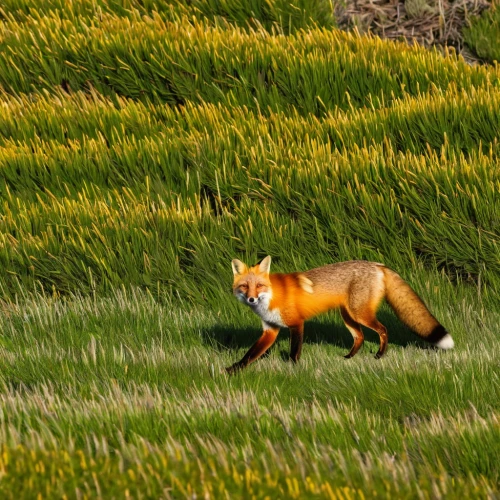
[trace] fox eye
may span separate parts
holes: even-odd
[[[248,289],[248,285],[245,284],[241,284],[240,287],[242,289]]]
[[[259,289],[263,287],[264,285],[259,283],[259,284],[256,285],[256,288]]]

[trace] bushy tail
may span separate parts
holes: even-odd
[[[454,347],[454,342],[451,336],[430,312],[424,303],[420,298],[404,280],[396,273],[389,269],[384,267],[385,283],[386,293],[385,298],[400,320],[420,337],[442,349],[450,349]]]

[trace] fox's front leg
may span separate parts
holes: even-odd
[[[279,328],[273,327],[266,325],[262,335],[248,351],[240,361],[227,368],[226,371],[231,374],[245,367],[257,359],[266,352],[269,347],[274,343],[279,332]]]
[[[291,346],[290,355],[290,359],[294,362],[298,362],[300,358],[302,349],[304,326],[304,322],[296,326],[290,327],[290,342]]]

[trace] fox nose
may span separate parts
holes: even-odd
[[[256,302],[257,300],[257,299],[253,297],[249,297],[248,300],[248,302],[252,304]]]

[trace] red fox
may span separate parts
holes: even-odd
[[[451,336],[429,311],[423,302],[407,283],[395,272],[379,263],[364,261],[350,261],[328,265],[307,271],[288,274],[269,274],[271,257],[267,256],[253,268],[236,259],[231,262],[234,275],[233,294],[262,318],[263,334],[239,362],[225,369],[230,373],[243,368],[260,357],[274,342],[281,327],[289,327],[291,337],[290,359],[296,363],[300,358],[303,339],[304,322],[314,316],[330,309],[339,308],[346,326],[354,338],[354,343],[346,358],[351,358],[357,353],[364,341],[361,325],[378,332],[380,339],[380,347],[375,357],[380,358],[386,352],[388,340],[387,329],[376,319],[376,312],[384,297],[400,320],[422,338],[440,348],[449,350],[455,346]]]

